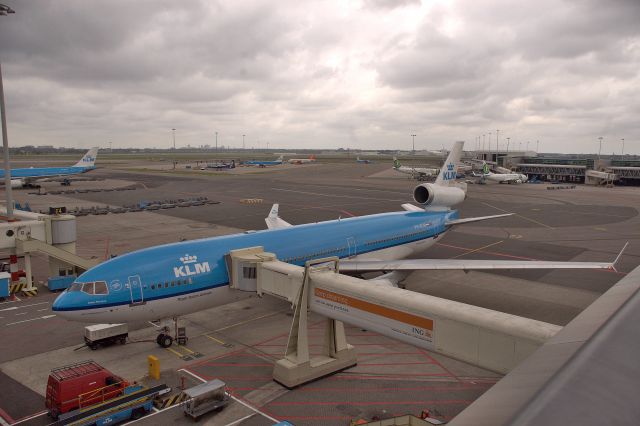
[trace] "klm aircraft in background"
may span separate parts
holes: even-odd
[[[282,155],[276,160],[252,160],[246,161],[242,164],[248,165],[252,165],[261,167],[270,166],[280,165],[283,164],[283,157]]]
[[[11,188],[19,188],[27,186],[37,180],[48,178],[74,175],[84,173],[95,169],[95,163],[99,148],[95,147],[89,150],[75,165],[68,167],[21,168],[11,169]],[[0,179],[4,178],[4,170],[0,168]]]
[[[265,251],[275,253],[280,260],[302,266],[308,260],[335,256],[340,258],[340,273],[385,272],[374,281],[384,285],[396,285],[412,271],[441,269],[462,270],[530,269],[543,268],[612,268],[614,263],[531,261],[492,261],[457,259],[403,259],[430,247],[450,229],[461,224],[506,216],[510,214],[460,219],[458,212],[450,208],[466,198],[466,187],[455,182],[457,165],[462,152],[463,142],[456,142],[435,182],[419,184],[414,190],[413,198],[421,207],[411,204],[403,204],[403,211],[299,225],[292,225],[279,217],[276,203],[266,219],[268,230],[174,243],[142,249],[109,260],[81,274],[72,285],[54,301],[52,309],[59,315],[70,320],[85,322],[121,323],[178,318],[183,315],[225,304],[240,297],[237,290],[230,289],[225,257],[231,250],[263,245]],[[157,343],[164,347],[171,346],[173,339],[166,329],[157,336]]]

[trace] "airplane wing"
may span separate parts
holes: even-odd
[[[550,261],[520,261],[486,260],[439,259],[438,259],[407,259],[394,261],[372,260],[340,260],[340,272],[359,272],[437,270],[494,270],[537,269],[606,269],[615,270],[615,262],[572,262]]]
[[[264,219],[267,225],[268,229],[274,229],[288,227],[292,226],[291,224],[285,221],[278,216],[279,204],[274,204],[267,218]]]
[[[460,219],[450,220],[445,222],[445,225],[449,226],[453,225],[457,225],[467,223],[491,219],[505,217],[510,216],[515,214],[513,213],[506,213],[508,214],[503,214],[487,216]],[[404,204],[403,207],[404,209]]]

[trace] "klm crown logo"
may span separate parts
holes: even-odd
[[[455,170],[455,165],[452,163],[450,163],[446,165],[447,171],[443,171],[443,180],[451,180],[455,179],[457,174]]]
[[[180,257],[180,261],[185,264],[193,263],[197,262],[197,256],[191,256],[187,254],[184,255],[186,256]]]
[[[178,259],[183,265],[173,268],[174,274],[176,278],[191,276],[206,273],[212,271],[208,262],[202,262],[198,263],[198,256],[186,254]]]

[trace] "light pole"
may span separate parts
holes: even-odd
[[[176,147],[175,134],[176,129],[174,128],[170,129],[172,130],[173,142],[173,148],[175,151]]]
[[[483,159],[486,159],[485,152],[485,134],[482,134],[482,147],[483,155]]]
[[[507,139],[507,155],[509,151],[510,137],[505,138]]]
[[[499,129],[497,129],[496,132],[496,152],[499,151]]]
[[[218,133],[216,130],[215,135],[215,148],[217,153],[218,150]]]
[[[624,149],[625,139],[623,138],[621,139],[622,143],[622,154],[620,155],[624,156]]]
[[[415,154],[415,140],[416,134],[411,134],[412,138],[412,154],[416,155]]]
[[[489,132],[488,135],[488,150],[490,158],[490,161],[492,161],[491,148],[491,132]]]
[[[245,149],[245,136],[247,135],[243,134],[242,136],[243,140],[242,146],[243,152]]]
[[[603,137],[602,136],[598,138],[599,140],[599,147],[598,156],[598,160],[600,160],[601,154],[601,150]]]
[[[9,158],[8,136],[6,120],[6,111],[2,78],[1,64],[0,67],[0,96],[1,122],[3,142],[4,165],[5,173],[6,212],[8,221],[13,221],[13,206],[11,182],[11,172]],[[15,13],[15,11],[9,7],[3,4],[0,4],[0,15],[4,16]]]
[[[540,152],[539,151],[539,140],[537,140],[536,143],[536,153]]]

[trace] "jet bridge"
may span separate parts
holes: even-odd
[[[274,371],[274,379],[290,388],[352,366],[357,362],[355,348],[346,341],[343,322],[368,329],[404,342],[449,356],[496,372],[507,373],[558,332],[562,327],[542,322],[410,291],[366,280],[339,274],[339,258],[330,258],[308,261],[305,268],[278,261],[274,254],[264,252],[261,246],[231,251],[227,259],[230,276],[231,287],[243,291],[254,291],[260,295],[267,294],[287,300],[296,308],[284,359],[277,362]],[[324,350],[320,357],[309,358],[307,327],[307,310],[327,317]]]

